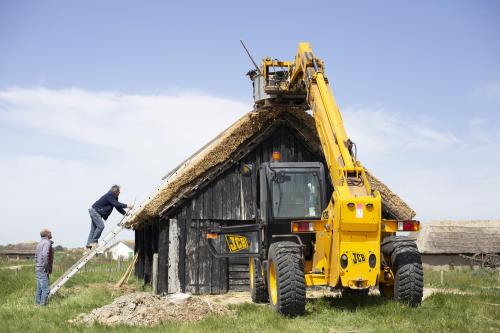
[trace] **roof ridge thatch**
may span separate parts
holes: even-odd
[[[425,254],[441,254],[446,253],[451,254],[487,252],[488,253],[500,253],[500,221],[496,220],[451,221],[431,221],[422,224],[417,240],[417,244],[420,251]]]
[[[0,254],[12,253],[25,254],[34,253],[37,245],[39,241],[24,241],[14,244],[9,244],[5,246],[4,246],[2,250],[0,250]]]
[[[322,154],[321,148],[317,134],[314,119],[304,110],[275,108],[277,109],[257,110],[247,113],[197,152],[168,174],[160,185],[132,214],[127,220],[126,225],[130,227],[137,227],[140,223],[157,216],[160,212],[165,211],[166,206],[170,208],[175,207],[187,197],[191,195],[200,187],[205,185],[219,174],[207,175],[209,171],[215,168],[223,170],[224,164],[233,159],[237,160],[243,156],[242,147],[248,144],[247,150],[257,141],[256,136],[263,135],[281,121],[288,122],[303,137],[306,144],[315,151]],[[373,188],[380,191],[383,203],[383,210],[389,217],[401,219],[410,219],[415,216],[415,212],[398,196],[367,171],[367,176]],[[186,193],[188,185],[192,185]]]

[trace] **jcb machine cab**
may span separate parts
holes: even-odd
[[[300,246],[306,258],[310,257],[313,251],[314,237],[314,231],[310,222],[320,220],[322,211],[326,208],[326,184],[323,164],[318,162],[264,162],[258,170],[259,186],[259,206],[256,224],[213,228],[209,236],[215,240],[217,235],[224,235],[225,241],[217,245],[218,251],[213,243],[210,244],[214,254],[219,257],[244,257],[251,256],[262,259],[265,263],[268,253],[269,247],[273,242],[286,240],[293,242]],[[297,233],[293,233],[292,229]]]
[[[220,257],[249,257],[251,295],[254,302],[269,302],[279,312],[286,315],[301,315],[305,310],[306,286],[324,286],[342,289],[345,294],[367,295],[370,287],[378,286],[382,295],[415,306],[421,303],[423,291],[423,273],[420,256],[414,241],[406,237],[396,235],[396,231],[418,231],[419,221],[382,220],[381,198],[378,192],[371,189],[363,167],[357,159],[355,145],[347,136],[340,113],[324,73],[323,62],[315,57],[308,43],[300,43],[294,62],[284,62],[265,58],[260,68],[250,71],[249,75],[253,82],[255,106],[260,108],[285,107],[303,108],[312,112],[325,157],[326,165],[316,162],[287,163],[281,162],[265,162],[258,168],[259,186],[259,213],[254,224],[213,228],[208,230],[209,247],[214,255]],[[331,184],[334,188],[330,196],[329,189]]]
[[[305,304],[305,289],[304,264],[312,262],[315,240],[315,222],[321,221],[322,212],[327,206],[326,194],[327,188],[325,172],[323,164],[319,162],[265,162],[258,168],[259,189],[258,200],[259,206],[256,224],[238,226],[220,227],[209,230],[208,238],[214,240],[219,239],[219,243],[209,242],[213,254],[218,257],[250,257],[250,286],[253,302],[266,302],[270,296],[272,304],[278,305],[281,300],[278,293],[278,284],[282,288],[289,284],[293,290],[288,292],[298,292],[300,297],[294,297],[295,307],[298,315]],[[285,274],[289,277],[281,282],[277,281],[278,276]],[[293,253],[295,260],[285,260],[288,255]],[[267,285],[272,286],[269,297]],[[282,312],[291,313],[283,307]],[[271,280],[266,282],[266,276]]]

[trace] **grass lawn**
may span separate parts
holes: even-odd
[[[82,312],[88,312],[94,308],[110,303],[118,294],[111,289],[110,285],[115,283],[123,273],[119,271],[87,271],[77,275],[51,300],[50,305],[45,308],[34,306],[34,280],[33,266],[28,262],[17,271],[5,268],[5,263],[0,264],[0,332],[203,332],[350,332],[500,332],[500,306],[493,304],[500,304],[500,288],[498,284],[498,272],[479,270],[451,271],[444,273],[444,285],[440,285],[440,272],[425,272],[426,287],[459,289],[468,295],[437,293],[426,299],[419,308],[410,308],[375,296],[362,299],[322,298],[308,301],[305,316],[294,318],[285,318],[275,313],[267,306],[249,304],[235,305],[236,315],[228,317],[211,317],[194,324],[165,323],[153,328],[119,326],[111,327],[96,325],[90,327],[69,325],[67,321]],[[130,284],[134,290],[144,290],[139,282],[134,280]]]

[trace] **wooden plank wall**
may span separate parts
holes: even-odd
[[[158,253],[159,247],[159,221],[157,219],[149,222],[141,229],[135,230],[135,252],[139,252],[139,257],[135,267],[135,274],[139,279],[144,279],[144,283],[150,283],[152,274],[152,263],[153,253]]]
[[[159,253],[158,262],[158,293],[160,294],[168,292],[168,269],[169,247],[169,227],[170,225],[168,220],[158,220],[158,255]]]
[[[151,224],[147,224],[147,225],[144,229],[143,245],[144,255],[144,282],[147,284],[151,282],[152,268],[152,226]]]
[[[135,253],[139,253],[138,259],[135,265],[135,274],[138,279],[143,279],[144,277],[144,251],[142,247],[143,247],[143,239],[144,229],[138,229],[136,230],[135,231]]]
[[[204,219],[211,220],[232,221],[245,220],[254,221],[256,215],[257,205],[257,168],[263,163],[271,160],[272,151],[280,151],[282,155],[282,162],[322,161],[320,157],[312,155],[306,148],[304,144],[293,135],[287,127],[279,127],[272,135],[246,156],[243,160],[244,163],[251,163],[255,166],[252,174],[249,178],[240,174],[238,164],[231,168],[220,176],[198,194],[189,200],[183,207],[189,206],[192,213],[192,218],[200,220]]]
[[[227,278],[227,260],[214,258],[209,251],[207,241],[205,237],[207,228],[219,225],[219,223],[212,221],[192,219],[188,226],[186,243],[185,280],[186,285],[185,288],[186,292],[201,294],[207,293],[212,294],[218,294],[228,291]]]

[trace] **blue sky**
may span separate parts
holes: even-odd
[[[162,175],[251,108],[251,86],[244,74],[252,67],[238,42],[243,39],[257,60],[265,56],[292,59],[299,41],[309,41],[318,56],[325,61],[328,75],[351,137],[358,145],[362,162],[414,207],[422,220],[443,219],[500,218],[499,192],[500,178],[496,172],[500,162],[500,4],[495,1],[344,2],[330,1],[310,3],[287,1],[218,2],[114,1],[0,1],[0,148],[2,152],[0,172],[0,198],[7,206],[6,216],[18,223],[0,237],[0,244],[34,238],[39,226],[52,227],[62,244],[79,245],[88,227],[87,207],[114,181],[124,185],[123,200],[140,202],[154,189]]]

